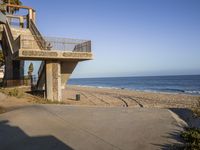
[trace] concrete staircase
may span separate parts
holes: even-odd
[[[36,35],[33,34],[30,30],[31,29],[16,28],[11,27],[11,31],[15,41],[16,40],[19,38],[24,38],[20,40],[23,40],[23,44],[22,42],[24,48],[28,49],[41,50],[39,46],[35,37]]]
[[[18,28],[10,27],[9,22],[3,23],[0,22],[0,40],[5,57],[6,66],[5,69],[5,76],[6,86],[14,86],[13,80],[20,81],[20,83],[24,75],[24,60],[37,60],[42,61],[41,65],[38,72],[38,80],[36,85],[34,89],[39,90],[45,90],[45,94],[47,99],[58,101],[62,101],[62,89],[64,89],[69,78],[78,63],[78,62],[92,59],[91,46],[91,42],[89,41],[73,39],[50,38],[49,37],[50,41],[45,40],[32,20],[30,19],[28,28]],[[68,46],[68,48],[65,47]]]

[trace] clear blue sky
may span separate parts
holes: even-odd
[[[22,0],[24,4],[35,8],[37,12],[37,25],[42,33],[44,35],[49,36],[73,38],[87,39],[91,39],[93,43],[94,60],[80,63],[74,72],[73,77],[94,77],[117,76],[132,76],[155,75],[169,75],[192,74],[200,74],[200,0],[62,0],[56,1],[44,0],[40,1],[34,0]]]

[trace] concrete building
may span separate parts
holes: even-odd
[[[0,41],[5,58],[5,67],[4,86],[14,86],[23,84],[22,79],[24,75],[24,60],[37,60],[42,61],[41,65],[38,72],[38,80],[35,88],[38,90],[45,90],[45,94],[47,99],[54,101],[62,101],[62,90],[65,86],[67,81],[78,63],[78,62],[92,59],[91,46],[91,41],[83,40],[76,40],[78,39],[44,37],[39,31],[35,23],[36,18],[36,14],[35,10],[29,7],[25,6],[21,6],[9,4],[5,6],[8,8],[16,8],[23,9],[27,10],[28,14],[24,16],[12,14],[7,13],[5,16],[2,12],[0,15],[1,16],[0,23]]]

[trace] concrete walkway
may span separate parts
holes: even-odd
[[[179,123],[183,120],[175,119],[176,115],[166,109],[156,109],[134,108],[108,108],[86,107],[51,105],[33,105],[17,109],[7,113],[0,115],[0,150],[45,150],[45,149],[52,150],[131,150],[143,150],[168,149],[168,146],[177,142],[179,132],[183,130]]]

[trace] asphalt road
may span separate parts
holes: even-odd
[[[86,107],[55,105],[32,105],[16,109],[7,113],[0,115],[0,150],[57,150],[55,149],[62,150],[145,150],[168,149],[172,143],[177,143],[179,139],[178,133],[183,130],[180,124],[183,121],[179,119],[175,119],[177,116],[167,109],[128,108],[108,108]]]

